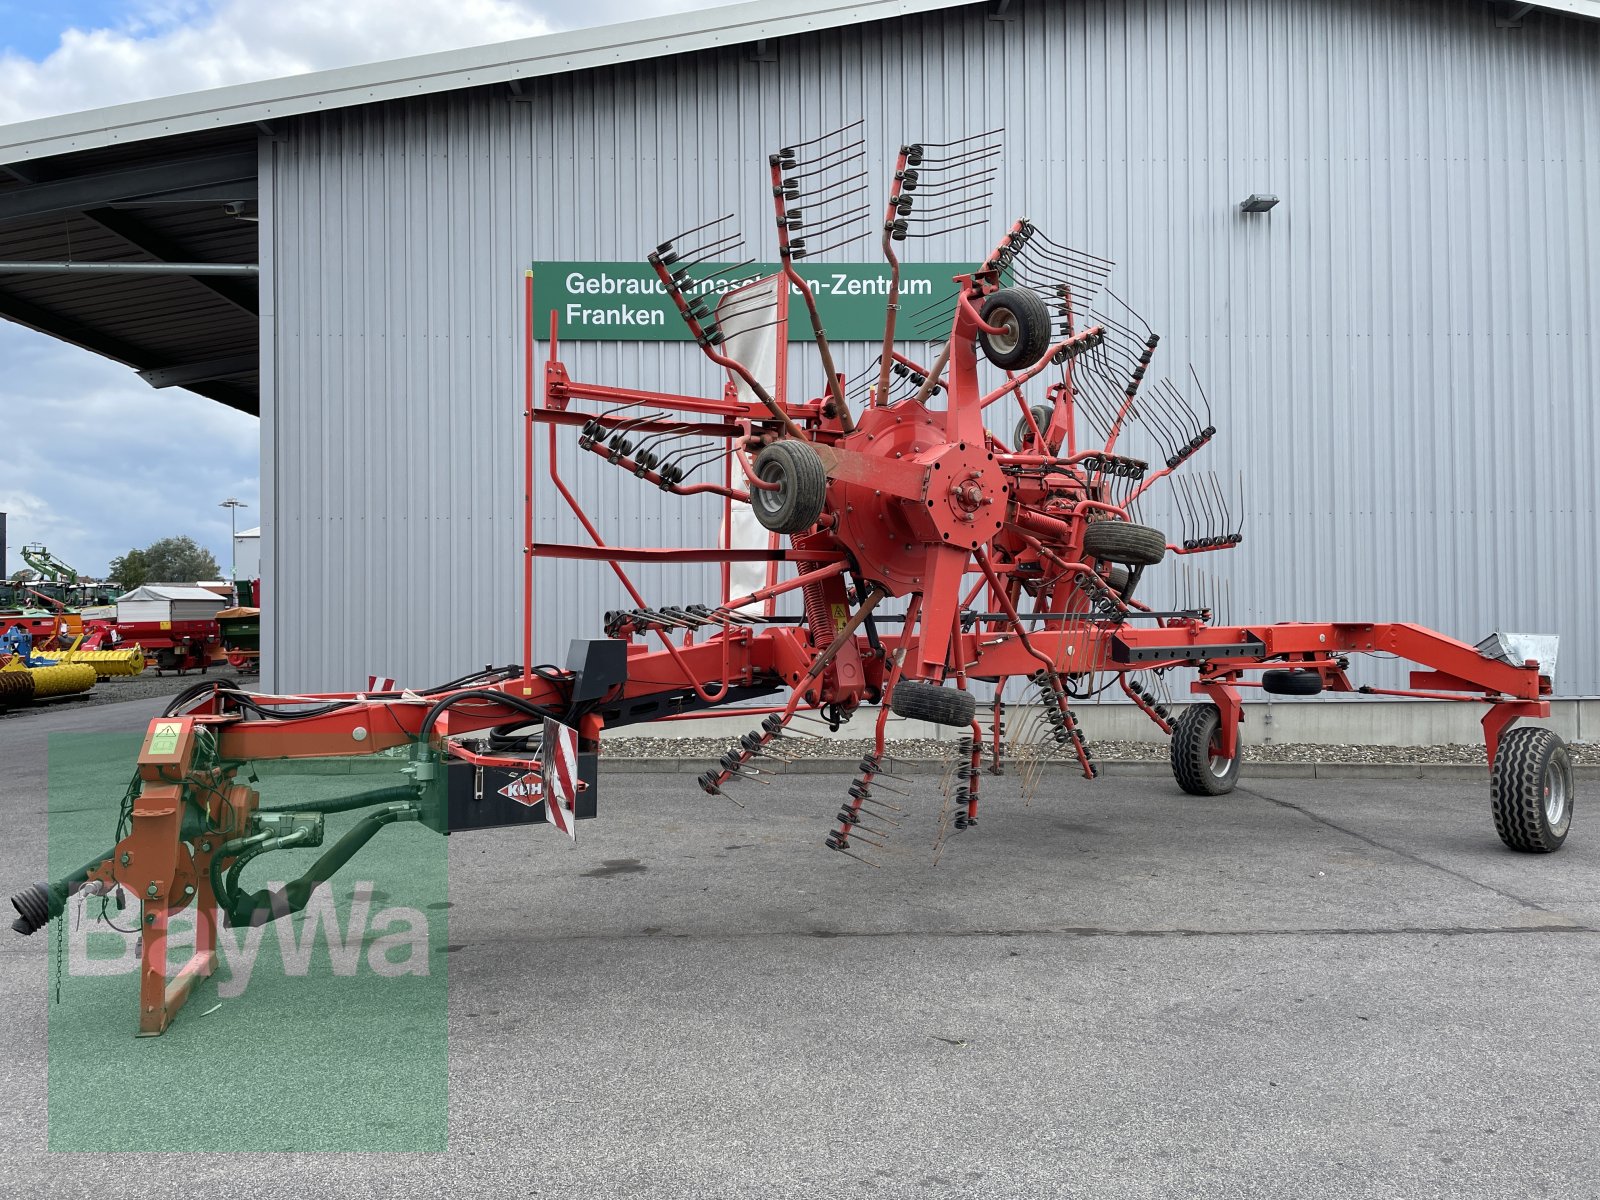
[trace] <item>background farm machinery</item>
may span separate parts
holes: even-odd
[[[1494,827],[1511,849],[1553,852],[1571,826],[1573,773],[1554,732],[1513,722],[1550,715],[1549,650],[1507,635],[1473,646],[1416,625],[1381,621],[1219,625],[1208,602],[1152,605],[1145,574],[1170,558],[1228,551],[1242,542],[1233,490],[1191,465],[1217,434],[1203,390],[1152,376],[1160,338],[1104,287],[1111,264],[1052,240],[1034,221],[1014,220],[983,259],[920,309],[901,305],[899,255],[907,244],[983,224],[1000,152],[993,135],[900,147],[880,220],[874,220],[857,126],[772,153],[767,160],[780,269],[751,271],[727,217],[660,243],[647,258],[695,343],[726,379],[720,395],[674,395],[577,381],[561,362],[554,318],[541,382],[535,359],[531,279],[527,319],[522,662],[418,690],[270,697],[207,681],[182,694],[151,727],[123,803],[114,848],[65,878],[14,897],[20,932],[43,928],[76,889],[124,889],[142,901],[141,1033],[159,1033],[214,962],[217,923],[255,925],[293,912],[386,823],[416,819],[444,832],[543,820],[566,830],[594,813],[601,729],[737,706],[754,724],[699,780],[706,793],[731,798],[781,768],[802,720],[838,727],[873,705],[872,746],[838,803],[819,808],[818,844],[872,863],[913,814],[901,788],[886,782],[890,713],[963,731],[932,838],[978,825],[981,779],[1017,759],[1029,788],[1044,757],[1064,757],[1092,780],[1097,768],[1073,705],[1114,686],[1170,737],[1173,777],[1188,794],[1227,794],[1239,778],[1243,689],[1299,696],[1334,690],[1484,704]],[[721,545],[692,549],[609,545],[560,474],[561,446],[575,444],[669,496],[714,496],[723,509]],[[880,244],[890,278],[880,357],[854,378],[838,370],[811,290],[794,264],[871,236]],[[555,558],[607,564],[633,603],[605,616],[603,637],[574,641],[565,667],[532,665],[537,562]],[[395,753],[397,782],[329,805],[267,810],[246,780],[253,760]],[[292,884],[252,893],[240,881],[245,864],[273,850],[320,845],[326,814],[368,813]],[[665,604],[646,599],[630,563],[717,563],[723,584],[716,602]],[[540,542],[534,508],[536,436],[542,430],[549,478],[588,543]],[[823,394],[791,396],[787,333],[793,301],[812,330]],[[1348,673],[1356,655],[1394,655],[1420,665],[1406,688],[1357,687]],[[173,974],[167,961],[167,923],[196,904],[196,953]],[[1138,520],[1155,487],[1167,487],[1180,527],[1172,537]],[[1036,715],[1006,731],[1004,696],[1028,692]],[[1190,671],[1193,702],[1178,712],[1171,681]],[[1127,453],[1132,428],[1156,449],[1149,459]]]

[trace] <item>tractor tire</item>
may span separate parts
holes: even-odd
[[[1552,853],[1561,847],[1569,831],[1575,803],[1573,772],[1568,751],[1560,736],[1545,727],[1510,728],[1500,740],[1491,779],[1491,809],[1498,836],[1511,849],[1528,853]]]
[[[946,687],[924,681],[902,680],[895,685],[890,698],[890,708],[893,713],[907,719],[919,720],[952,727],[969,727],[975,717],[976,701],[972,693],[952,687]]]
[[[1019,418],[1014,431],[1013,449],[1020,454],[1026,445],[1031,453],[1047,453],[1049,449],[1033,444],[1033,430],[1026,418]],[[1031,415],[1040,432],[1046,432],[1054,411],[1052,406],[1039,404],[1031,406]]]
[[[993,293],[984,302],[980,310],[980,316],[985,325],[1003,327],[1005,332],[995,335],[980,332],[978,340],[985,355],[992,364],[1004,370],[1021,370],[1036,364],[1050,344],[1051,320],[1049,310],[1041,297],[1026,288],[1010,287]]]
[[[1317,696],[1323,691],[1321,676],[1315,671],[1298,669],[1265,670],[1261,678],[1262,691],[1271,694],[1289,696]]]
[[[1128,566],[1146,566],[1158,564],[1163,560],[1166,550],[1166,537],[1160,530],[1120,520],[1102,520],[1089,523],[1084,533],[1084,552],[1091,557]]]
[[[815,525],[824,507],[827,484],[826,471],[815,449],[808,442],[786,439],[771,443],[761,451],[753,465],[754,476],[761,481],[778,484],[776,490],[751,487],[751,507],[758,521],[768,530],[782,534],[801,534]]]
[[[1209,702],[1188,707],[1174,724],[1170,746],[1171,763],[1175,780],[1183,791],[1191,795],[1214,796],[1230,793],[1236,787],[1240,766],[1240,755],[1224,760],[1214,752],[1220,741],[1221,714],[1217,706]]]

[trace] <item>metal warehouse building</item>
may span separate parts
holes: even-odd
[[[1110,286],[1162,332],[1165,370],[1204,381],[1220,433],[1208,464],[1227,482],[1245,473],[1244,546],[1203,562],[1227,619],[1413,619],[1473,641],[1496,628],[1563,634],[1557,692],[1600,696],[1600,641],[1592,633],[1600,539],[1600,416],[1600,3],[1486,3],[1481,0],[892,0],[804,5],[766,2],[111,108],[0,129],[0,314],[130,365],[156,386],[183,386],[261,416],[267,687],[298,690],[350,688],[372,671],[420,684],[519,656],[522,286],[529,263],[633,261],[670,233],[736,211],[757,257],[771,258],[767,152],[859,119],[884,183],[897,145],[1005,127],[991,226],[916,247],[925,261],[976,261],[1013,216],[1028,215],[1061,241],[1117,261]],[[674,499],[575,449],[566,472],[611,542],[713,545],[716,508]],[[717,396],[722,382],[690,343],[593,341],[562,346],[573,375],[594,381]],[[542,567],[538,649],[559,661],[568,636],[593,633],[622,594],[598,563]],[[640,567],[639,577],[662,604],[715,599],[714,571]],[[123,274],[16,271],[15,266],[71,259],[147,265]],[[579,540],[547,486],[540,493],[541,537]],[[841,366],[854,374],[876,353],[868,343],[846,343]],[[1269,213],[1244,213],[1239,202],[1257,192],[1280,198]],[[869,262],[870,239],[840,255]]]

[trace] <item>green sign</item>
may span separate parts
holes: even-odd
[[[691,333],[653,268],[645,262],[551,262],[533,263],[535,328],[542,334],[548,327],[549,312],[557,313],[559,337],[569,340],[626,341],[691,341]],[[812,287],[825,333],[831,341],[876,341],[882,338],[890,281],[887,263],[826,265],[801,263],[796,270]],[[953,293],[952,277],[972,271],[972,264],[902,264],[901,275],[902,328],[921,309]],[[717,276],[685,294],[704,296],[712,307],[720,294],[779,271],[777,264],[753,263]],[[791,287],[789,340],[810,340],[810,322],[797,289]],[[707,263],[694,266],[694,275],[703,276],[734,266],[727,263]]]

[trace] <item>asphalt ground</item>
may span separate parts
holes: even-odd
[[[1029,805],[1010,779],[987,781],[982,824],[934,848],[939,780],[919,775],[878,869],[819,846],[846,779],[804,774],[743,792],[744,810],[701,795],[689,774],[602,776],[601,819],[581,826],[576,847],[544,827],[449,838],[448,1149],[430,1153],[89,1154],[48,1152],[45,1114],[67,1101],[221,1122],[215,1083],[89,1086],[47,1101],[47,937],[0,936],[0,999],[11,1018],[0,1068],[0,1194],[23,1196],[770,1196],[1595,1196],[1600,1189],[1600,1036],[1594,1014],[1600,971],[1600,841],[1579,815],[1569,845],[1552,857],[1513,856],[1493,837],[1484,781],[1247,779],[1233,796],[1197,801],[1163,779],[1051,780]],[[42,875],[45,729],[140,727],[160,702],[141,701],[0,724],[0,879],[8,892]],[[253,1015],[250,992],[217,1013],[203,988],[166,1038],[130,1046],[184,1046],[195,1058],[280,1043],[293,1016],[275,990]],[[385,1067],[408,1059],[416,1032],[397,1028],[363,1048],[374,1106],[407,1102],[408,1076]],[[339,1028],[343,979],[306,978],[306,1028]],[[303,1090],[280,1099],[303,1123],[301,1146],[347,1116]],[[103,1018],[119,1035],[132,1032],[132,980]],[[249,1117],[228,1109],[222,1142]],[[389,1011],[376,1004],[369,1020],[382,1034]]]

